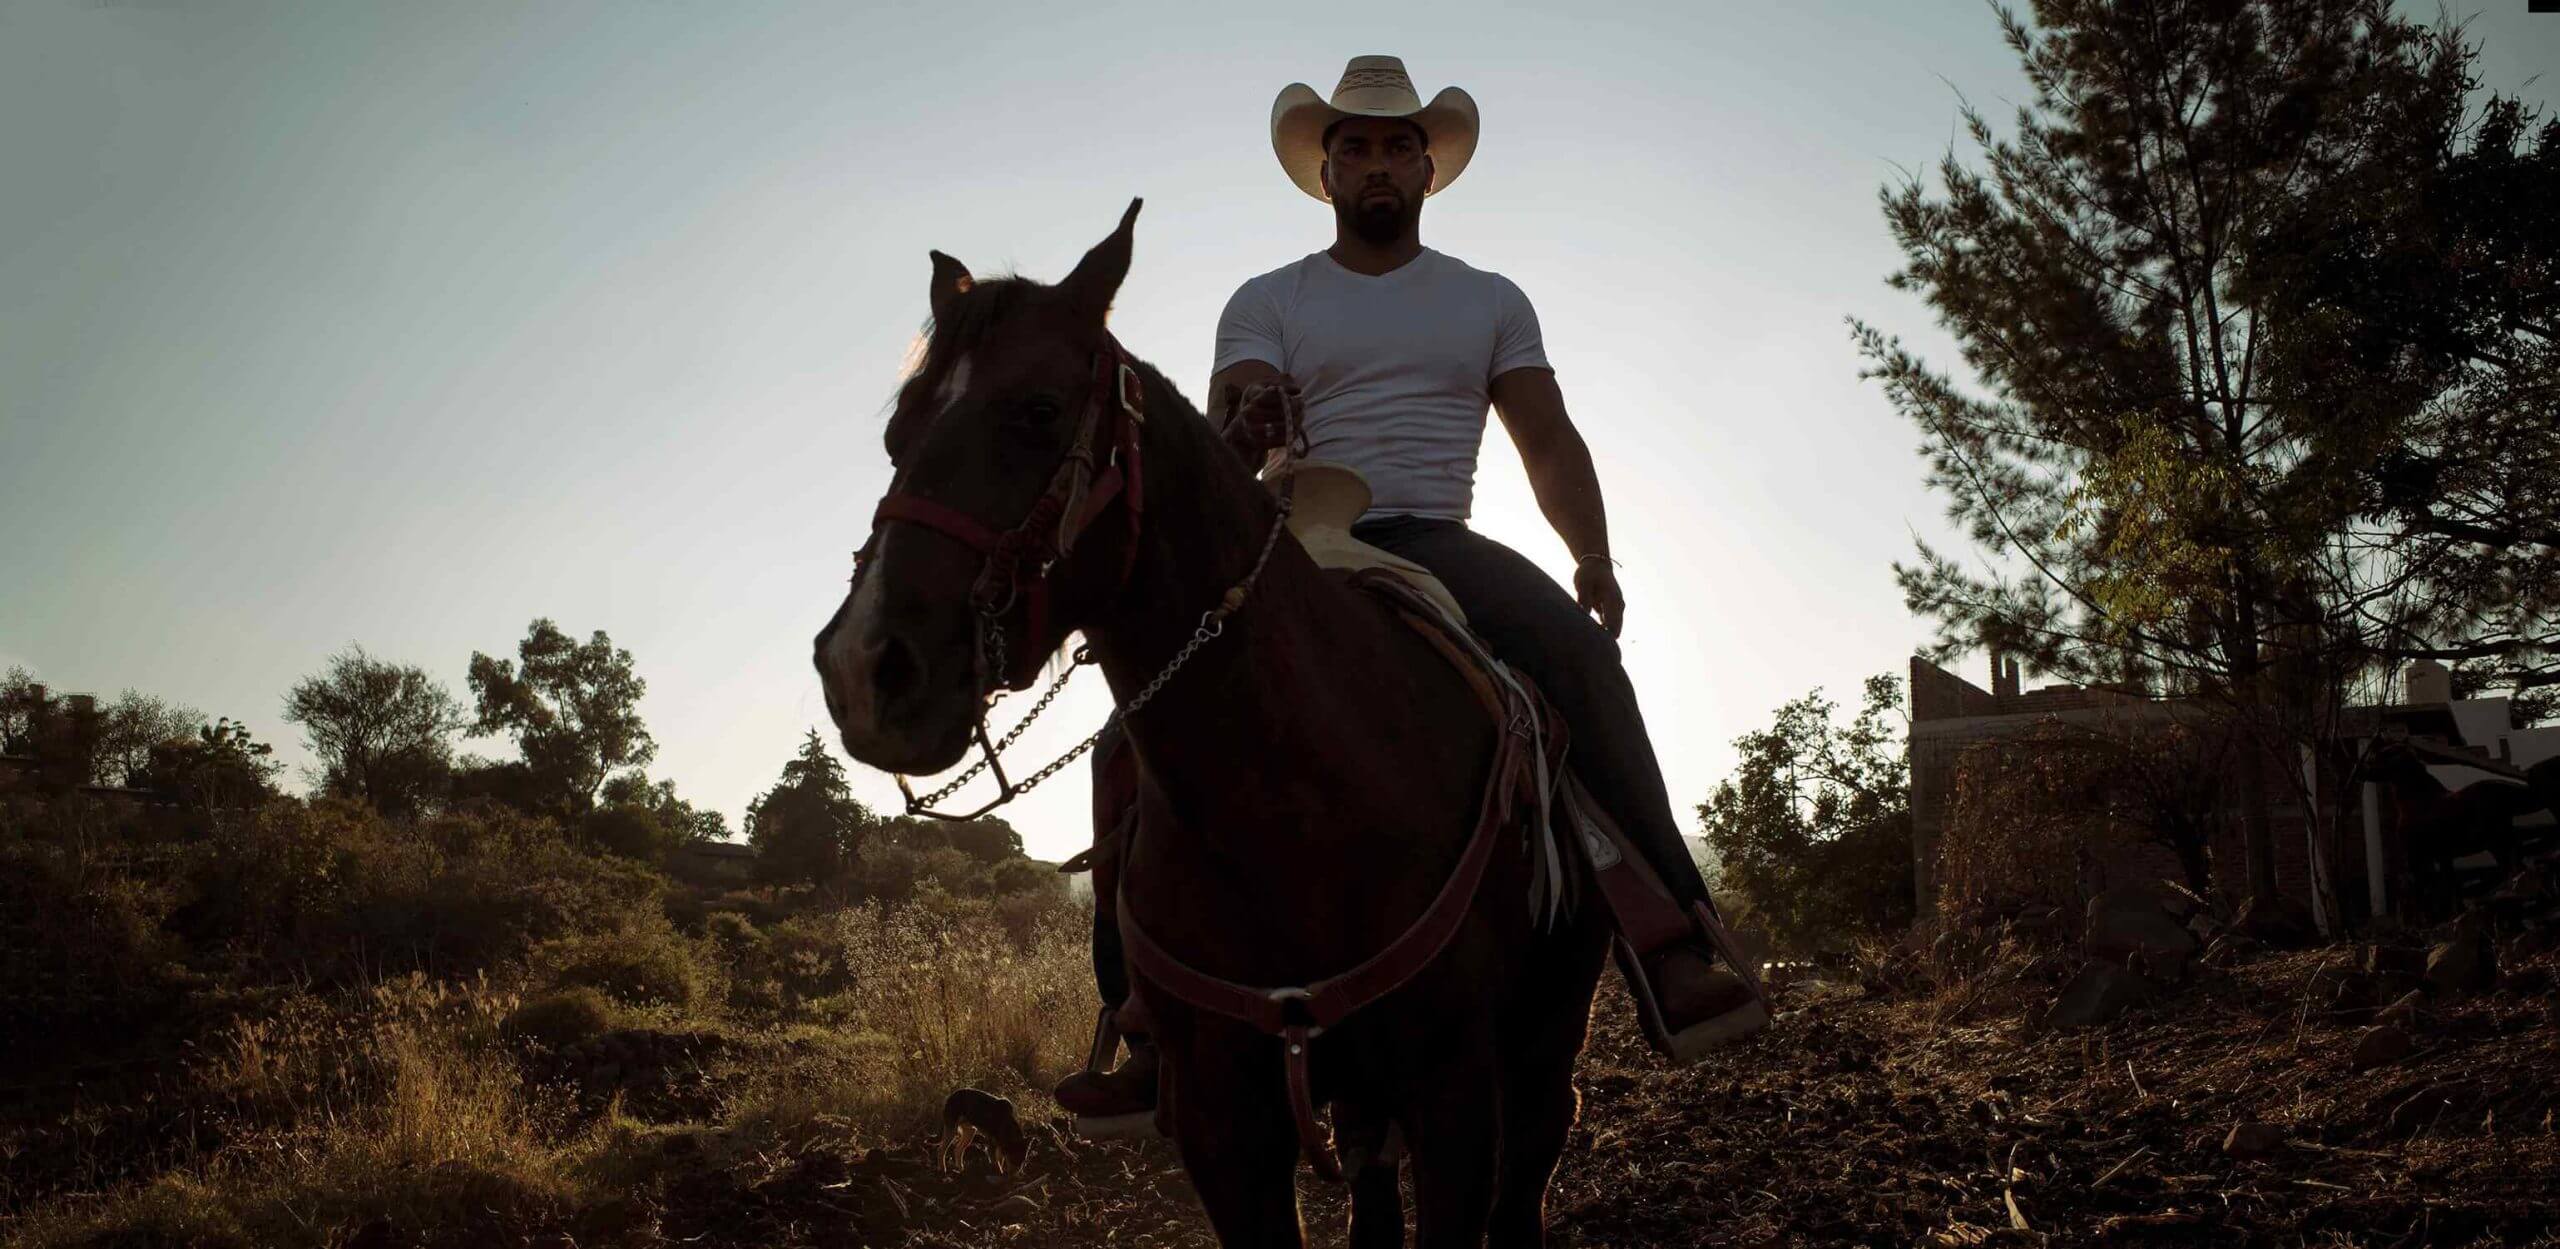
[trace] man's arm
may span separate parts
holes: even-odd
[[[1605,510],[1595,468],[1587,446],[1569,418],[1553,372],[1544,367],[1520,367],[1496,376],[1489,386],[1493,404],[1516,446],[1542,512],[1577,560],[1574,582],[1578,602],[1596,615],[1613,638],[1623,627],[1624,601],[1610,562]]]

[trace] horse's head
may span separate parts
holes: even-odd
[[[976,282],[960,262],[934,251],[929,298],[933,325],[923,361],[900,391],[884,437],[893,472],[847,598],[815,640],[815,657],[829,709],[849,753],[865,764],[905,773],[939,772],[965,754],[991,689],[1028,684],[1048,656],[1114,592],[1126,574],[1136,535],[1140,381],[1105,327],[1106,313],[1129,265],[1136,200],[1115,230],[1054,287],[1015,277]]]

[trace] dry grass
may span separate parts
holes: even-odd
[[[220,1104],[225,1145],[209,1156],[100,1201],[69,1202],[30,1218],[20,1232],[28,1246],[176,1245],[335,1246],[366,1224],[384,1220],[418,1243],[454,1243],[556,1221],[580,1203],[573,1172],[575,1149],[547,1139],[543,1095],[522,1085],[497,1026],[514,1001],[481,983],[450,985],[411,976],[333,1004],[304,996],[271,1016],[234,1025],[198,1071],[204,1094]]]
[[[605,1003],[591,987],[607,938],[543,950],[509,981],[532,1000],[479,979],[458,984],[412,975],[340,994],[290,993],[211,1037],[187,1078],[218,1148],[142,1169],[151,1177],[87,1195],[59,1194],[13,1221],[0,1210],[0,1239],[33,1247],[443,1245],[648,1243],[650,1192],[667,1179],[659,1154],[672,1132],[719,1142],[723,1154],[910,1139],[933,1127],[947,1091],[967,1083],[1034,1100],[1081,1058],[1094,1000],[1086,957],[1087,911],[1051,905],[1027,921],[1024,906],[927,894],[893,909],[873,905],[795,920],[801,944],[825,943],[824,964],[852,969],[851,984],[789,1023],[713,1000]],[[635,1119],[622,1090],[657,1076],[622,1058],[604,1080],[596,1047],[632,1035],[705,1039],[712,1110],[690,1124]],[[724,948],[762,949],[736,932],[693,941],[652,929],[639,960],[661,972],[679,954],[703,961],[682,975],[705,986],[777,971],[769,962],[727,961]],[[528,1028],[528,1017],[572,997],[584,1007],[574,1028]]]
[[[855,987],[832,1002],[849,1029],[788,1029],[788,1037],[813,1053],[751,1091],[739,1120],[753,1134],[795,1139],[814,1131],[855,1131],[875,1140],[904,1138],[936,1126],[941,1100],[964,1084],[1043,1102],[1050,1084],[1082,1061],[1097,1001],[1087,953],[1088,911],[1054,907],[1017,940],[990,904],[929,896],[894,910],[869,905],[835,914],[832,934],[857,974]]]

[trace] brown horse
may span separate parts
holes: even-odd
[[[1279,526],[1282,509],[1157,371],[1127,359],[1103,323],[1130,259],[1135,201],[1117,229],[1055,287],[1016,278],[974,282],[959,263],[935,252],[927,356],[901,392],[885,437],[895,476],[849,596],[815,641],[828,704],[852,756],[875,767],[916,774],[949,768],[979,739],[983,697],[993,685],[1026,686],[1071,633],[1081,631],[1113,690],[1142,770],[1139,831],[1122,868],[1124,919],[1198,973],[1248,986],[1303,986],[1361,964],[1414,927],[1472,844],[1499,731],[1458,671],[1372,597],[1319,570]],[[1502,834],[1451,940],[1410,978],[1312,1041],[1311,1082],[1341,1120],[1400,1127],[1410,1160],[1422,1246],[1540,1245],[1545,1190],[1578,1107],[1572,1080],[1608,935],[1598,906],[1579,906],[1549,931],[1532,916],[1527,840],[1515,829]],[[1185,1166],[1224,1245],[1302,1245],[1293,1178],[1301,1149],[1279,1039],[1191,1004],[1135,967],[1166,1061],[1165,1109]],[[1354,1245],[1402,1243],[1393,1163],[1366,1171],[1355,1189]]]

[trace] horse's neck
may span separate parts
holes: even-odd
[[[1284,534],[1218,637],[1201,644],[1126,725],[1157,781],[1176,802],[1225,804],[1235,787],[1276,783],[1309,752],[1274,747],[1290,735],[1271,717],[1303,710],[1308,658],[1329,654],[1348,598]],[[1095,655],[1123,706],[1147,687],[1193,639],[1202,617],[1250,575],[1281,516],[1275,502],[1180,397],[1161,385],[1150,391],[1144,513],[1139,554],[1119,600],[1086,630]]]

